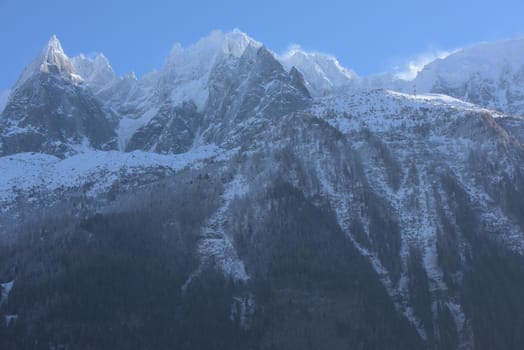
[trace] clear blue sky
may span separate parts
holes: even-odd
[[[10,87],[16,80],[23,67],[36,55],[52,34],[57,34],[69,56],[81,53],[104,52],[119,75],[133,71],[139,76],[152,69],[159,68],[174,43],[191,44],[214,29],[227,31],[237,27],[276,52],[283,52],[291,43],[298,43],[305,49],[325,52],[337,56],[342,64],[363,75],[392,70],[393,66],[406,62],[419,54],[434,50],[448,50],[479,42],[524,36],[524,0],[475,1],[465,0],[404,1],[350,0],[295,1],[275,0],[256,1],[224,0],[121,1],[101,0],[78,1],[72,0],[0,0],[0,89]]]

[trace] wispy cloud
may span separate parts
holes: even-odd
[[[305,63],[302,59],[295,60],[297,53],[300,56],[306,57],[306,62],[315,66],[314,71],[321,74],[327,74],[329,70],[333,75],[333,72],[337,72],[346,78],[356,77],[356,73],[351,69],[345,67],[338,61],[337,57],[331,54],[318,51],[307,51],[297,44],[290,44],[285,52],[276,55],[283,65],[296,65],[298,69],[306,68],[300,65]],[[330,79],[334,78],[332,75]],[[324,72],[320,73],[323,69]]]
[[[420,54],[409,60],[405,65],[401,66],[397,66],[395,69],[397,73],[395,74],[398,78],[406,80],[411,80],[415,78],[418,73],[422,70],[424,66],[437,59],[441,59],[445,58],[451,54],[458,51],[458,49],[450,51],[436,50],[431,50],[427,52]]]
[[[314,50],[307,50],[301,47],[301,45],[295,43],[291,43],[283,53],[277,54],[277,57],[283,60],[286,60],[298,53],[300,53],[306,56],[314,56],[326,58],[337,62],[338,64],[338,60],[336,56],[329,53],[322,52]]]
[[[305,52],[299,44],[293,43],[288,46],[288,47],[283,53],[277,54],[278,57],[283,59],[287,59],[294,55],[295,53],[300,52]]]

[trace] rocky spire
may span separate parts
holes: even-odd
[[[80,81],[82,79],[77,75],[76,75],[71,61],[65,53],[56,35],[53,35],[48,42],[42,49],[38,56],[34,59],[30,65],[26,67],[15,85],[15,89],[21,85],[34,75],[39,73],[56,74],[61,76],[66,79],[76,82]]]

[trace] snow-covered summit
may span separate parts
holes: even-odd
[[[99,53],[95,55],[88,56],[81,54],[70,59],[76,73],[81,76],[86,83],[98,90],[112,82],[117,78],[115,73],[104,53]]]
[[[506,75],[524,70],[524,39],[511,40],[489,43],[484,43],[460,50],[450,55],[443,59],[437,59],[425,66],[421,72],[416,77],[417,86],[422,90],[431,90],[437,80],[445,81],[450,87],[458,87],[473,76],[476,75],[484,79],[497,80]]]
[[[516,115],[524,115],[524,39],[511,40],[489,43],[484,43],[460,50],[443,59],[438,59],[426,65],[413,82],[419,91],[440,93],[452,96],[485,107]]]
[[[186,48],[183,47],[179,44],[175,44],[158,75],[160,84],[164,89],[172,91],[171,98],[174,102],[182,102],[188,100],[193,100],[198,107],[202,109],[207,99],[207,86],[210,74],[212,70],[219,61],[231,57],[239,58],[249,46],[260,47],[263,45],[256,41],[238,29],[232,31],[227,33],[220,31],[214,31],[208,36],[201,39],[196,43]]]
[[[294,46],[284,54],[278,57],[280,61],[287,70],[291,69],[291,67],[295,67],[303,74],[306,81],[308,89],[315,95],[320,95],[332,89],[350,84],[355,80],[359,79],[356,73],[342,66],[335,57],[325,54],[317,52],[308,52],[303,50],[298,46]]]
[[[239,58],[245,50],[250,45],[257,47],[263,46],[261,43],[253,39],[238,29],[226,33],[217,30],[212,32],[207,36],[202,38],[194,44],[184,49],[179,43],[175,44],[164,65],[170,67],[189,63],[188,59],[195,59],[197,62],[192,62],[195,66],[199,63],[204,63],[219,54],[229,54]]]

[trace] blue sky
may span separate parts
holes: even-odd
[[[15,82],[24,66],[36,55],[52,34],[57,34],[69,56],[81,53],[104,52],[119,75],[133,71],[139,76],[152,69],[159,68],[175,41],[187,46],[216,29],[227,31],[237,27],[276,52],[284,52],[290,44],[300,44],[304,49],[325,52],[336,56],[343,65],[363,76],[405,67],[409,61],[415,61],[441,51],[448,51],[479,42],[524,36],[524,0],[474,1],[413,1],[409,0],[385,1],[372,0],[360,1],[341,0],[303,1],[270,0],[260,1],[217,0],[127,1],[93,0],[88,1],[56,0],[37,1],[19,0],[0,0],[0,89],[8,88]]]

